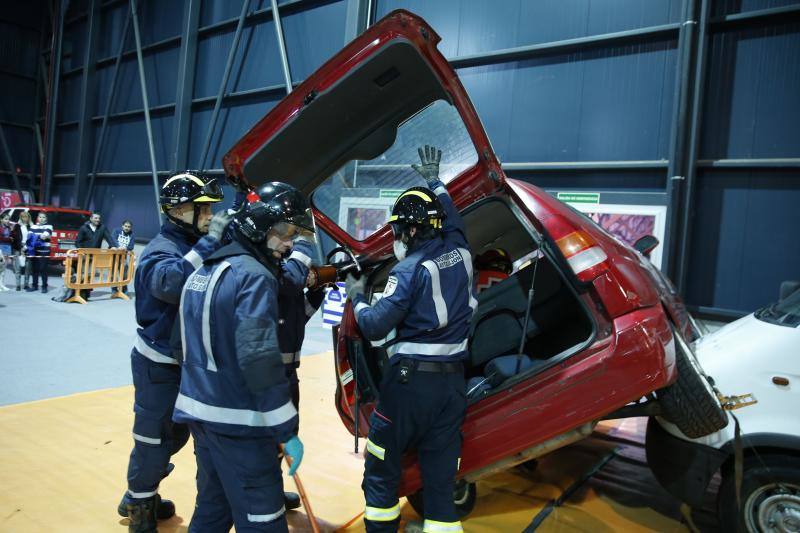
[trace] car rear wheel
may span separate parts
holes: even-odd
[[[469,515],[473,511],[476,502],[477,494],[475,483],[470,483],[464,480],[457,480],[454,491],[454,502],[458,516],[462,519]],[[424,504],[423,491],[421,488],[419,491],[407,496],[408,501],[420,517],[424,517]]]
[[[762,455],[747,456],[744,461],[741,491],[741,509],[737,508],[734,470],[732,465],[723,471],[723,478],[719,493],[718,508],[721,531],[764,532],[800,531],[800,458],[787,455]]]
[[[715,432],[725,427],[728,421],[727,415],[721,407],[709,380],[703,373],[691,349],[680,334],[673,327],[673,334],[675,339],[676,361],[678,377],[675,383],[658,391],[657,396],[661,406],[663,418],[674,424],[689,438],[698,438]]]

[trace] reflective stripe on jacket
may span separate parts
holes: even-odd
[[[462,220],[444,186],[439,181],[435,190],[447,214],[441,237],[422,242],[402,261],[398,262],[390,272],[382,297],[373,305],[369,305],[363,295],[358,295],[353,302],[356,319],[363,334],[371,341],[390,337],[386,347],[392,361],[396,361],[401,357],[438,361],[464,360],[467,356],[467,341],[471,318],[477,303],[474,297],[472,260]]]
[[[173,417],[176,422],[200,421],[213,427],[214,431],[231,435],[273,437],[283,443],[290,437],[297,423],[297,413],[291,401],[277,336],[277,302],[278,284],[275,274],[250,255],[238,243],[233,242],[212,255],[186,282],[181,297],[181,324],[183,351],[181,386]]]

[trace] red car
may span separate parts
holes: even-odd
[[[694,335],[689,316],[670,282],[640,253],[621,243],[593,222],[532,184],[507,179],[462,84],[437,47],[440,38],[424,20],[406,11],[395,11],[367,30],[314,73],[263,118],[224,157],[224,167],[229,177],[247,180],[254,185],[276,178],[293,184],[310,196],[324,246],[330,239],[349,253],[368,278],[368,297],[379,299],[392,264],[392,232],[385,223],[396,195],[410,186],[425,185],[409,166],[418,161],[417,146],[433,144],[442,150],[441,178],[463,216],[473,255],[501,247],[511,256],[515,269],[509,278],[480,293],[471,328],[467,369],[470,388],[456,500],[464,514],[475,504],[474,481],[588,436],[599,419],[660,414],[693,435],[708,434],[727,424],[711,386],[698,367],[687,343]],[[389,364],[385,347],[362,338],[348,302],[340,325],[334,332],[337,410],[351,433],[367,437],[369,416],[379,397],[382,370]],[[400,492],[420,511],[420,473],[414,452],[407,454]],[[492,371],[492,360],[517,353],[522,340],[526,362],[509,375]],[[527,295],[532,283],[536,287],[531,306]]]
[[[35,224],[38,213],[43,212],[47,215],[48,223],[53,226],[53,233],[50,240],[50,260],[63,260],[68,250],[75,249],[75,241],[80,227],[89,219],[90,211],[74,208],[51,206],[36,204],[19,204],[13,207],[3,210],[3,214],[8,213],[15,224],[19,219],[19,214],[23,211],[28,211],[31,216],[31,223]]]

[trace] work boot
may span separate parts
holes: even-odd
[[[141,500],[135,500],[135,503],[128,503],[126,506],[126,514],[130,521],[128,528],[129,533],[157,533],[157,525],[156,512],[160,499],[157,494],[153,497]]]
[[[174,516],[176,511],[174,503],[170,500],[162,499],[159,497],[158,507],[156,511],[156,520],[167,520]],[[118,514],[122,517],[128,517],[127,504],[130,500],[124,495],[118,506]]]
[[[293,492],[284,492],[285,504],[285,508],[287,511],[299,508],[301,505],[301,500],[298,494]]]
[[[26,293],[27,292],[35,292],[39,290],[38,286],[29,286],[25,288]]]
[[[41,291],[44,295],[45,294],[48,292],[48,288],[47,286],[43,286],[41,289]]]

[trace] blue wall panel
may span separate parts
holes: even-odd
[[[115,120],[109,124],[107,133],[106,142],[97,172],[108,172],[143,171],[150,172],[151,168],[148,147],[145,123],[142,116]],[[152,116],[151,120],[157,169],[167,169],[174,142],[173,135],[173,116]],[[99,127],[95,134],[99,136]]]
[[[98,178],[94,195],[92,208],[102,213],[109,228],[119,228],[125,219],[131,219],[134,229],[134,233],[137,238],[153,238],[158,232],[160,223],[151,178]]]
[[[797,229],[800,225],[800,212],[796,207],[800,201],[800,173],[787,171],[755,172],[717,170],[701,175],[698,188],[698,207],[696,211],[687,297],[693,304],[748,312],[777,300],[779,282],[797,278],[800,271],[800,241],[797,237]]]
[[[323,4],[312,10],[295,12],[282,17],[282,24],[292,79],[295,82],[303,80],[343,47],[345,43],[343,30],[345,26],[347,2],[342,0],[333,3]],[[313,39],[308,38],[313,35]]]
[[[760,157],[797,157],[800,144],[800,52],[800,24],[794,23],[770,28],[730,31],[714,35],[711,46],[709,81],[704,117],[705,126],[701,156],[708,159]]]
[[[544,0],[537,1],[513,0],[451,0],[432,2],[425,0],[377,0],[376,20],[399,8],[406,9],[423,17],[442,38],[440,49],[447,58],[507,48],[633,29],[679,21],[680,0]]]
[[[78,130],[77,126],[62,127],[57,129],[58,141],[55,147],[55,152],[54,173],[58,174],[63,173],[71,173],[75,172],[76,162],[76,157],[78,146]]]
[[[277,43],[273,23],[268,21],[256,26],[244,26],[227,87],[227,93],[281,84],[283,80]],[[197,66],[194,94],[195,98],[217,96],[235,32],[233,30],[223,33],[215,33],[198,41]]]
[[[509,162],[554,161],[630,160],[662,159],[667,157],[673,94],[672,83],[675,73],[675,42],[667,41],[534,59],[506,64],[459,69],[459,75],[474,102],[500,159]]]
[[[542,54],[530,59],[459,69],[459,75],[478,111],[499,158],[505,162],[564,162],[658,160],[669,158],[676,98],[677,46],[674,34],[620,45],[596,45],[569,52]],[[774,298],[777,283],[800,272],[800,249],[789,228],[799,227],[794,208],[800,200],[800,174],[787,171],[706,170],[698,178],[687,302],[691,304],[748,311]],[[727,27],[716,25],[711,33],[700,159],[800,158],[800,24],[795,19],[773,19]],[[515,47],[681,22],[684,0],[376,0],[375,20],[400,7],[422,15],[443,38],[439,49],[450,58]],[[292,3],[281,15],[293,81],[301,81],[344,45],[349,0],[279,1]],[[227,89],[231,93],[284,85],[273,19],[263,16],[245,25]],[[666,168],[650,169],[512,172],[508,175],[552,189],[651,192],[666,191]],[[99,179],[94,202],[113,226],[131,217],[141,238],[157,232],[151,179],[146,176]],[[215,129],[206,168],[220,168],[222,154],[284,96],[279,89],[261,96],[225,100]],[[143,115],[112,118],[100,172],[150,172]],[[198,39],[193,98],[216,97],[234,33],[235,23],[204,32]],[[180,44],[176,41],[144,55],[150,105],[173,104],[177,96]],[[186,6],[183,0],[138,0],[144,45],[180,35]],[[98,60],[115,55],[129,5],[112,2],[101,8]],[[173,107],[153,112],[156,157],[160,171],[169,167],[175,140]],[[134,55],[124,59],[114,113],[143,107]],[[188,166],[197,168],[214,102],[207,101],[192,104]],[[0,118],[28,123],[33,120],[33,105],[7,105],[32,93],[32,83],[5,82]],[[64,71],[82,67],[85,50],[85,18],[66,26]],[[241,0],[201,0],[200,27],[238,18]],[[798,4],[798,0],[712,0],[714,16]],[[56,172],[74,172],[78,128],[69,126],[58,133]],[[30,69],[32,47],[23,50],[0,32],[0,70]],[[80,74],[62,78],[59,121],[76,120],[79,107]],[[102,115],[108,94],[113,63],[97,69],[92,114]],[[55,198],[70,201],[72,177],[54,181]],[[70,18],[86,10],[90,0],[71,0]],[[252,0],[249,13],[270,8],[270,0]],[[12,141],[15,152],[31,141],[30,131]],[[96,143],[100,122],[96,120],[90,133]],[[132,31],[125,49],[133,50]]]
[[[261,98],[257,101],[249,100],[241,100],[231,103],[227,103],[221,108],[205,165],[205,169],[218,169],[222,167],[221,158],[233,145],[243,135],[273,107],[282,98],[282,94],[278,94],[269,100]],[[211,106],[207,106],[202,109],[194,111],[192,115],[192,127],[190,133],[190,140],[189,159],[191,168],[201,168],[200,158],[207,133],[212,111]]]

